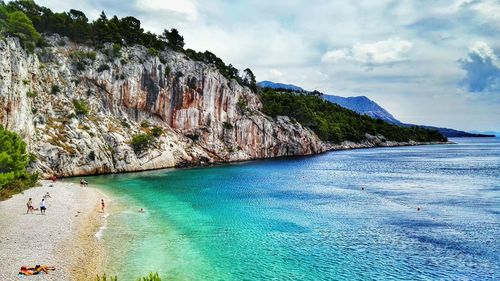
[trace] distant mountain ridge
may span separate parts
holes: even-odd
[[[380,119],[395,125],[404,126],[417,126],[438,131],[447,137],[494,137],[494,134],[480,134],[467,132],[453,129],[422,125],[418,125],[402,123],[386,110],[365,96],[349,97],[343,97],[332,95],[322,94],[322,98],[332,103],[338,104],[343,107],[354,111],[360,114],[368,115],[373,118]],[[256,84],[263,88],[282,89],[290,91],[305,92],[309,92],[300,87],[292,84],[275,83],[271,81],[263,81]]]
[[[304,92],[306,91],[302,88],[298,86],[290,84],[278,83],[277,83],[270,81],[262,81],[257,83],[258,86],[263,88],[282,89],[292,91],[300,92]]]
[[[365,96],[349,97],[343,97],[331,95],[323,95],[322,98],[328,101],[339,105],[357,112],[361,114],[367,115],[374,118],[383,120],[388,122],[392,124],[400,124],[402,123],[398,120],[391,114],[383,108],[376,103]]]

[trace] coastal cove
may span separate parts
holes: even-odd
[[[107,255],[104,270],[107,274],[118,275],[119,280],[133,280],[154,270],[169,280],[236,280],[289,279],[312,280],[364,280],[368,278],[390,280],[452,279],[494,280],[500,278],[500,250],[495,240],[500,234],[499,197],[500,142],[498,138],[485,139],[451,139],[455,144],[336,151],[313,156],[275,159],[236,163],[205,168],[170,169],[136,173],[95,176],[85,178],[93,185],[110,196],[107,223],[99,235]],[[144,207],[145,213],[137,212]]]

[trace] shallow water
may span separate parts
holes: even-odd
[[[206,168],[176,169],[130,174],[89,177],[89,181],[111,194],[114,199],[109,206],[111,213],[102,236],[110,255],[106,268],[108,273],[118,274],[119,280],[132,280],[151,271],[158,271],[166,280],[500,280],[500,139],[453,139],[459,144],[447,145],[370,149],[332,152],[316,156],[258,161]],[[145,213],[137,212],[142,207],[146,209]]]

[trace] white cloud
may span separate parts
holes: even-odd
[[[144,0],[135,2],[135,7],[139,10],[145,12],[171,11],[186,15],[189,20],[194,21],[198,18],[198,11],[196,5],[192,1],[186,0]]]
[[[346,49],[338,49],[326,52],[321,59],[322,62],[337,62],[343,60],[348,60],[367,65],[379,65],[396,63],[408,60],[408,54],[414,44],[406,40],[401,40],[397,38],[391,38],[386,40],[380,41],[373,43],[364,43],[366,44],[356,43],[352,48]]]
[[[476,63],[477,69],[486,69],[479,62],[493,53],[500,51],[498,36],[500,29],[500,4],[498,0],[357,0],[317,0],[313,6],[309,0],[278,1],[260,0],[212,0],[208,1],[192,0],[154,0],[150,1],[92,0],[36,0],[38,4],[47,6],[56,11],[62,11],[74,8],[82,10],[91,18],[97,17],[102,9],[109,16],[116,14],[120,17],[131,15],[140,19],[145,29],[159,33],[166,28],[177,28],[184,37],[187,47],[202,51],[207,49],[240,69],[250,67],[259,79],[296,84],[307,89],[316,89],[326,93],[344,95],[365,95],[375,100],[404,121],[469,129],[500,130],[500,124],[491,120],[500,120],[499,107],[500,95],[487,92],[473,95],[461,88],[460,83],[468,72],[456,62],[478,53]],[[486,42],[490,49],[476,47],[467,52],[471,42]],[[457,119],[456,112],[468,118]],[[454,99],[458,91],[464,98]],[[468,64],[469,72],[473,73],[472,64]],[[474,96],[473,100],[466,99],[466,95]]]

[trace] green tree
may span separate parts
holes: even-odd
[[[120,33],[122,37],[127,45],[131,45],[140,44],[141,42],[141,35],[142,35],[144,31],[141,27],[141,22],[137,18],[130,16],[126,17],[125,17],[120,20],[119,27]]]
[[[251,69],[248,68],[243,71],[243,83],[255,92],[257,91],[256,78]]]
[[[34,50],[35,45],[41,38],[40,34],[36,31],[31,21],[25,13],[21,11],[17,11],[12,13],[8,14],[6,22],[6,33],[12,36],[19,37],[20,41],[24,48],[30,51]]]
[[[29,155],[26,150],[26,143],[15,133],[7,130],[0,126],[0,199],[8,198],[11,194],[22,190],[29,187],[33,186],[37,179],[37,175],[31,175],[26,168],[31,160]]]
[[[173,28],[170,31],[166,29],[164,31],[160,38],[164,40],[168,45],[170,47],[174,50],[178,51],[182,51],[185,45],[183,36],[180,35],[177,29]]]

